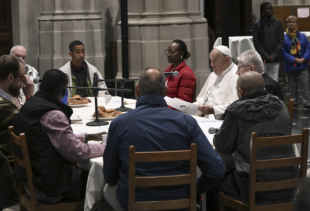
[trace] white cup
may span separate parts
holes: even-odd
[[[106,143],[108,134],[102,134],[102,143],[105,144]]]

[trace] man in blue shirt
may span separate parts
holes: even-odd
[[[103,170],[106,183],[104,190],[104,196],[106,201],[116,210],[128,210],[128,165],[129,158],[128,154],[130,145],[134,145],[137,152],[142,151],[159,151],[186,150],[190,149],[191,143],[197,143],[197,163],[203,174],[197,179],[197,192],[202,193],[215,187],[221,180],[225,172],[225,166],[222,160],[215,152],[194,118],[190,116],[168,108],[163,96],[167,94],[168,88],[165,84],[165,77],[160,71],[154,68],[148,68],[140,74],[139,81],[136,87],[136,93],[139,98],[136,105],[136,109],[130,111],[118,117],[111,123],[108,134],[107,145],[104,154],[104,166]],[[185,174],[189,172],[189,163],[184,161],[178,162],[136,163],[136,176],[148,176]],[[187,198],[189,195],[189,186],[176,186],[149,188],[136,188],[136,201],[159,200],[165,200]]]

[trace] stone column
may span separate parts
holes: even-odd
[[[207,23],[206,19],[202,18],[199,9],[199,0],[128,0],[129,47],[129,74],[130,78],[138,78],[141,71],[147,67],[152,66],[158,67],[162,70],[166,69],[169,65],[164,51],[174,39],[182,39],[186,44],[192,56],[186,62],[193,70],[197,79],[197,90],[199,92],[210,73],[209,65]],[[121,37],[120,29],[121,23],[119,23],[118,54],[118,73],[117,77],[122,77],[121,64]]]
[[[69,43],[74,40],[79,40],[84,43],[86,51],[86,60],[97,67],[104,77],[104,67],[105,51],[104,44],[102,41],[103,33],[102,24],[103,26],[101,11],[98,10],[97,0],[41,0],[42,8],[39,19],[39,53],[40,51],[39,60],[39,67],[43,72],[50,68],[59,68],[72,58],[69,55]]]
[[[26,62],[37,69],[38,69],[38,63],[37,59],[39,54],[38,41],[38,26],[37,17],[38,19],[40,8],[41,10],[40,0],[11,0],[12,14],[12,18],[13,40],[13,45],[24,45],[27,50],[27,55]]]

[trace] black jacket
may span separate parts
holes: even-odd
[[[253,40],[256,51],[257,51],[265,62],[268,62],[267,59],[268,56],[272,55],[276,56],[274,62],[279,62],[283,60],[283,57],[281,49],[284,43],[284,30],[281,22],[273,17],[269,20],[266,19],[262,17],[257,21],[253,24]],[[265,34],[264,42],[262,42],[262,36],[260,30],[260,25],[263,21]]]
[[[214,144],[217,151],[224,153],[233,153],[234,162],[235,162],[236,181],[241,197],[247,198],[248,194],[248,185],[250,154],[250,140],[252,132],[256,132],[260,137],[265,137],[289,135],[291,134],[291,122],[287,108],[283,102],[279,98],[267,93],[268,92],[260,90],[255,92],[247,94],[230,105],[226,111],[226,116],[219,133],[215,134],[214,139]],[[274,181],[294,178],[298,175],[297,167],[289,167],[285,168],[271,169],[257,171],[257,181]],[[292,145],[284,145],[286,146],[268,147],[260,147],[257,154],[258,160],[291,157],[295,157],[294,151]],[[281,194],[277,193],[276,196],[282,198]],[[271,199],[272,199],[272,196],[267,196]],[[280,193],[284,193],[282,189]]]
[[[9,202],[11,202],[17,195],[17,190],[15,181],[12,176],[12,172],[8,160],[0,150],[0,210],[3,210]]]
[[[265,84],[265,87],[267,92],[276,96],[279,97],[280,100],[284,101],[283,93],[282,92],[281,88],[278,83],[265,73],[263,73],[262,76],[264,80]]]
[[[27,141],[33,176],[33,181],[34,187],[49,196],[64,196],[71,199],[78,199],[80,184],[80,176],[79,171],[75,163],[68,161],[59,154],[52,145],[48,136],[42,129],[40,122],[42,116],[46,113],[53,110],[61,110],[68,118],[69,123],[72,112],[72,109],[57,99],[42,91],[38,91],[35,95],[28,100],[17,115],[14,124],[14,131],[16,134],[25,133]],[[20,167],[14,170],[14,177],[18,180],[25,181],[26,179],[24,170]],[[20,147],[15,146],[14,150],[18,156],[22,156]]]

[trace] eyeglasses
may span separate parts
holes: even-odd
[[[25,77],[23,74],[22,76],[18,75],[16,75],[22,79],[22,80],[26,78]]]
[[[242,66],[239,66],[237,67],[239,71],[242,67],[252,66],[250,65],[246,65]]]
[[[178,52],[172,51],[166,50],[164,51],[166,55],[170,54],[172,56],[177,53],[180,53]]]

